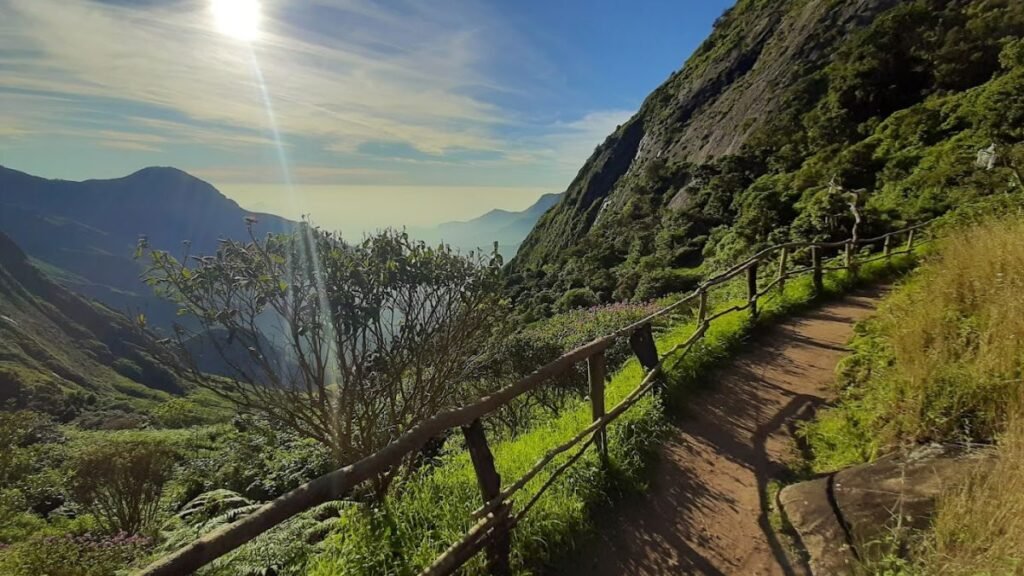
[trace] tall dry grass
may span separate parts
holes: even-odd
[[[895,362],[895,382],[904,403],[900,417],[909,420],[903,423],[919,440],[948,438],[953,433],[960,432],[977,439],[991,438],[1006,420],[1009,400],[1020,387],[1024,360],[1024,222],[1014,219],[964,230],[947,239],[941,246],[936,260],[927,265],[915,287],[896,296],[885,311],[882,329],[889,335]]]
[[[953,232],[939,244],[936,251],[913,278],[889,296],[874,319],[859,326],[853,354],[840,373],[844,384],[838,404],[824,412],[805,430],[815,453],[815,468],[833,470],[901,447],[929,441],[975,441],[995,443],[996,458],[992,466],[980,466],[975,474],[940,497],[931,529],[911,539],[910,557],[890,556],[864,566],[865,573],[906,576],[1024,575],[1024,313],[1024,221],[1019,217],[998,219]]]
[[[902,413],[896,415],[916,440],[945,440],[957,433],[976,439],[991,439],[1007,418],[1008,398],[1013,398],[1012,390],[1019,387],[1024,365],[1024,222],[1015,219],[996,222],[954,234],[940,246],[937,259],[926,266],[916,287],[898,294],[887,308],[882,329],[889,336],[894,358],[896,393],[903,401]]]
[[[1018,219],[1005,219],[957,231],[946,238],[912,281],[887,298],[875,318],[858,328],[859,336],[852,342],[855,352],[844,364],[840,374],[844,383],[837,406],[824,411],[805,431],[815,453],[815,467],[820,470],[834,469],[871,459],[898,447],[932,441],[990,441],[1001,431],[1008,418],[1009,399],[1017,397],[1024,375],[1024,223]]]
[[[978,473],[963,485],[946,494],[940,499],[932,530],[926,537],[917,558],[919,573],[938,576],[1001,575],[1024,574],[1024,417],[1018,411],[1000,438],[997,451],[997,459],[992,469]]]

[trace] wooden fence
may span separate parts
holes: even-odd
[[[383,449],[359,461],[311,481],[279,497],[237,521],[212,532],[141,570],[140,576],[179,576],[191,573],[295,515],[327,501],[344,497],[355,487],[391,469],[428,442],[454,428],[460,428],[475,469],[483,503],[473,514],[474,525],[422,572],[421,576],[450,575],[484,548],[490,573],[497,576],[509,575],[510,533],[557,478],[579,460],[589,448],[595,447],[603,461],[607,459],[606,427],[653,389],[668,357],[687,352],[701,339],[715,320],[730,313],[748,309],[756,318],[759,300],[777,290],[780,294],[787,279],[811,273],[813,287],[820,293],[823,289],[823,274],[830,270],[848,270],[855,275],[862,264],[913,251],[917,231],[931,224],[927,222],[868,239],[853,238],[843,241],[827,243],[792,242],[766,248],[745,261],[703,282],[690,294],[640,320],[571,351],[507,387],[467,405],[441,412],[413,427]],[[593,422],[568,441],[551,449],[524,475],[503,488],[480,420],[580,362],[587,362]],[[646,371],[643,379],[619,404],[606,411],[604,388],[607,368],[604,352],[618,339],[627,337],[631,348]],[[659,356],[652,332],[652,321],[688,304],[696,306],[696,329],[688,339]],[[742,303],[711,313],[708,295],[718,287],[745,274],[747,299]],[[574,450],[550,475],[535,494],[517,510],[513,510],[513,497],[559,456]],[[796,269],[788,266],[795,253],[810,250],[810,265]],[[825,251],[841,252],[838,264],[825,265]],[[759,277],[768,272],[768,266],[776,266],[767,285],[760,286]],[[863,246],[882,248],[861,258]]]

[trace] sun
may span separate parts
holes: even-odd
[[[259,35],[259,30],[261,18],[261,8],[258,0],[212,0],[211,7],[216,27],[221,33],[238,40],[249,42],[256,40]]]

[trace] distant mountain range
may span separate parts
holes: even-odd
[[[524,211],[516,212],[496,209],[471,220],[447,222],[431,228],[411,229],[410,234],[429,243],[446,243],[463,250],[481,249],[490,250],[496,240],[499,244],[499,251],[506,260],[514,256],[519,246],[527,236],[541,216],[559,201],[563,195],[552,193],[543,195],[532,205]]]
[[[224,237],[240,239],[248,235],[245,218],[256,217],[258,234],[288,230],[292,223],[277,216],[247,212],[208,183],[175,168],[159,167],[146,168],[122,178],[81,182],[45,179],[0,166],[0,230],[16,242],[40,268],[69,288],[98,300],[116,310],[146,313],[152,325],[167,326],[174,320],[175,306],[156,297],[140,279],[143,264],[132,259],[139,236],[145,235],[153,247],[177,254],[182,252],[184,240],[190,242],[192,253],[209,253],[216,250],[218,239]]]
[[[0,232],[0,408],[29,408],[51,414],[66,422],[88,411],[126,416],[186,391],[184,384],[150,355],[155,344],[125,316],[72,292],[53,281],[30,262],[26,254],[7,236]]]

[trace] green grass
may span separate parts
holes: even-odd
[[[414,574],[435,559],[447,546],[459,539],[470,525],[470,513],[481,504],[473,469],[465,453],[457,452],[435,467],[420,473],[399,485],[381,507],[360,506],[350,509],[324,544],[321,553],[312,559],[308,573],[317,576],[353,574]],[[592,529],[592,509],[609,504],[623,494],[644,490],[651,453],[667,420],[662,398],[652,395],[644,398],[609,427],[610,466],[605,471],[591,450],[544,495],[513,534],[513,569],[518,573],[530,573],[557,560],[583,540]],[[760,317],[755,323],[747,312],[733,312],[717,320],[690,354],[668,361],[665,379],[668,402],[675,405],[704,385],[709,369],[729,357],[757,325],[766,324],[811,304],[816,299],[809,277],[789,281],[784,294],[762,300]],[[506,485],[525,472],[549,449],[573,436],[590,423],[589,404],[580,399],[561,414],[526,433],[492,446],[497,467]],[[638,385],[643,375],[639,364],[632,359],[613,375],[606,389],[608,407],[614,406]],[[876,262],[863,267],[857,282],[871,282],[913,266],[913,256],[896,256],[889,262]],[[691,319],[668,329],[657,338],[658,349],[665,351],[688,338],[696,327]],[[857,284],[846,273],[826,274],[824,298],[840,294]],[[738,288],[730,287],[712,305],[718,310],[733,306]],[[524,503],[548,477],[541,473],[516,498],[517,503]],[[485,572],[480,555],[466,567],[469,574]]]
[[[953,220],[953,229],[919,270],[883,302],[876,316],[858,325],[853,354],[839,368],[840,400],[804,429],[814,456],[812,464],[819,471],[834,470],[927,442],[961,442],[995,444],[991,466],[978,466],[963,484],[948,486],[938,500],[931,526],[925,531],[894,531],[881,542],[892,549],[885,557],[859,565],[858,574],[941,575],[1021,574],[1024,566],[1024,390],[1024,230],[1018,207],[1010,209],[961,212]]]
[[[876,317],[857,325],[852,354],[839,366],[840,402],[824,412],[804,430],[814,453],[814,469],[827,471],[870,460],[900,447],[927,442],[990,442],[1005,423],[1009,400],[1020,386],[1024,332],[1024,297],[1024,226],[1014,220],[961,230],[940,243],[938,252],[914,277],[884,301]]]

